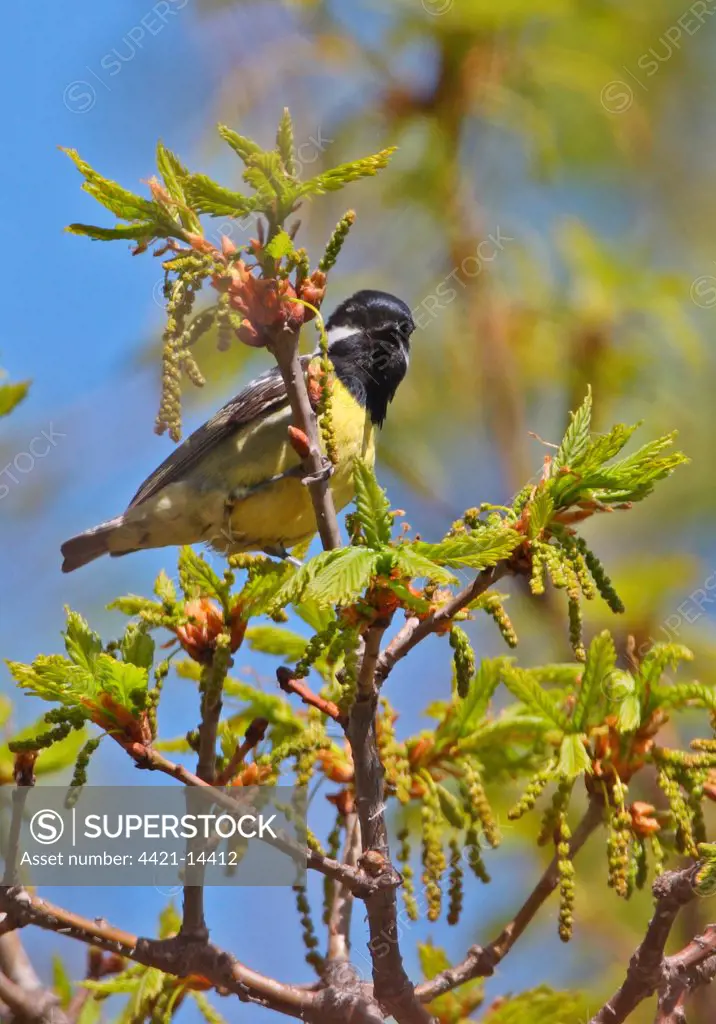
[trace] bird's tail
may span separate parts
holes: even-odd
[[[123,516],[118,516],[68,540],[60,547],[64,558],[61,571],[68,573],[92,561],[110,551],[109,539],[112,534],[123,522]]]

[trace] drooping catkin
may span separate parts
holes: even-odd
[[[467,853],[469,866],[477,878],[485,884],[488,884],[491,880],[484,863],[482,856],[479,834],[477,829],[473,824],[467,829],[465,842]]]
[[[459,626],[453,625],[450,634],[449,641],[454,653],[453,657],[455,672],[457,694],[463,700],[469,692],[470,683],[475,673],[475,656],[468,636]]]
[[[660,787],[666,796],[674,822],[676,833],[676,846],[679,851],[697,859],[698,854],[692,828],[692,820],[691,811],[683,796],[678,782],[662,768],[657,774],[657,780]]]
[[[298,679],[306,677],[309,673],[311,668],[322,654],[330,645],[338,629],[338,622],[334,619],[325,629],[315,634],[308,642],[302,656],[296,665],[294,677]]]
[[[554,776],[555,762],[551,761],[533,776],[519,801],[509,810],[507,816],[509,820],[517,820],[533,809],[537,800],[549,782]]]
[[[98,748],[101,741],[102,737],[97,737],[87,741],[79,752],[70,784],[70,788],[80,788],[86,784],[87,780],[87,769],[92,756]]]
[[[457,840],[452,838],[450,844],[449,902],[447,920],[449,925],[456,925],[459,921],[463,905],[463,866],[461,852]]]
[[[496,595],[491,595],[486,598],[482,604],[484,610],[494,621],[507,645],[511,648],[515,648],[518,643],[518,639],[513,624],[502,603]]]
[[[532,594],[539,597],[545,593],[545,560],[543,550],[543,546],[536,542],[532,544],[531,553],[532,564],[530,582],[530,589]]]
[[[319,943],[313,922],[310,905],[307,896],[305,887],[300,885],[294,885],[293,890],[296,896],[296,905],[302,929],[302,940],[307,951],[305,958],[306,962],[311,965],[320,977],[324,971],[324,958],[316,952]]]
[[[621,802],[613,811],[609,818],[607,845],[608,873],[608,884],[621,898],[628,898],[629,894],[630,852],[632,838],[631,815]]]
[[[439,918],[442,904],[441,880],[446,868],[446,860],[443,848],[442,834],[443,828],[443,818],[437,793],[434,789],[428,787],[425,792],[421,809],[422,853],[423,872],[422,876],[428,908],[427,913],[428,920],[435,921]]]
[[[583,538],[577,536],[576,545],[584,560],[599,593],[610,609],[617,614],[623,613],[625,608],[623,603],[614,589],[611,580],[605,571],[599,559],[591,550]]]
[[[485,791],[479,770],[474,763],[467,760],[463,764],[463,775],[460,781],[460,786],[465,798],[465,805],[470,819],[479,823],[486,840],[490,846],[494,848],[500,845],[501,839],[500,832]]]
[[[570,641],[576,660],[582,662],[586,662],[586,653],[582,637],[582,631],[583,625],[581,604],[577,597],[570,596],[568,601],[569,621],[569,635]]]
[[[562,809],[559,813],[557,824],[557,865],[559,880],[559,937],[564,942],[568,942],[572,938],[573,924],[574,894],[574,880],[575,870],[572,862],[570,846],[571,832],[566,820],[566,810]]]
[[[561,539],[562,550],[586,599],[591,600],[596,596],[597,590],[595,583],[590,573],[582,551],[576,542],[575,536],[566,532]]]
[[[415,897],[414,872],[410,862],[411,850],[409,829],[405,827],[398,832],[397,837],[399,844],[396,855],[399,864],[403,881],[402,891],[405,910],[410,920],[417,921],[419,917],[419,911],[417,901]]]
[[[380,757],[384,768],[386,781],[402,804],[406,804],[410,801],[412,781],[411,768],[405,743],[398,741],[394,727],[397,716],[386,698],[381,697],[380,701],[381,713],[378,718],[376,736]]]

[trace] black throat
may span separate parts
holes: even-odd
[[[388,406],[407,371],[407,345],[396,340],[394,335],[383,339],[374,335],[368,339],[363,330],[331,343],[329,354],[338,378],[360,405],[366,408],[373,424],[381,427],[385,420]]]

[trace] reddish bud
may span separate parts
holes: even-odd
[[[289,438],[292,446],[301,459],[306,459],[310,454],[310,444],[307,435],[299,428],[289,425],[288,430]]]

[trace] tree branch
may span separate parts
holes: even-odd
[[[363,870],[350,868],[307,847],[303,847],[286,839],[261,836],[261,840],[272,844],[283,850],[290,856],[299,856],[306,859],[307,867],[347,885],[356,896],[363,898],[376,892],[388,884],[397,885],[399,881],[392,881],[373,877]],[[122,744],[140,768],[159,771],[179,780],[186,786],[211,790],[213,801],[231,813],[236,813],[241,807],[239,800],[208,784],[182,766],[169,760],[153,748],[137,742]]]
[[[513,919],[491,943],[485,947],[473,946],[461,963],[438,974],[432,979],[416,987],[416,993],[421,1002],[429,1002],[474,978],[492,975],[496,966],[502,961],[531,922],[540,908],[557,886],[559,879],[556,855],[550,863],[537,884]],[[603,820],[603,806],[599,800],[592,798],[585,814],[576,829],[570,843],[570,857],[574,857]]]
[[[216,750],[219,724],[222,708],[222,694],[226,673],[227,664],[230,659],[229,649],[230,637],[228,633],[222,633],[217,639],[217,644],[210,664],[203,669],[201,681],[201,720],[198,728],[199,742],[197,769],[197,777],[206,783],[213,784],[216,776]],[[187,861],[191,860],[195,866],[196,881],[183,887],[183,915],[180,935],[186,939],[207,940],[209,935],[204,912],[204,867],[196,855],[201,848],[201,840],[195,838],[187,840]],[[191,812],[195,797],[187,790],[187,809]]]
[[[509,572],[508,560],[504,560],[495,566],[482,570],[471,584],[457,594],[443,606],[423,619],[410,617],[396,636],[377,659],[375,670],[375,677],[378,687],[382,684],[396,663],[407,655],[424,638],[444,626],[460,611],[481,595]]]
[[[656,879],[653,886],[653,893],[656,898],[656,907],[644,939],[632,957],[622,986],[591,1020],[589,1024],[622,1024],[640,1002],[655,993],[665,981],[664,970],[668,963],[664,957],[664,949],[675,920],[681,908],[696,897],[695,878],[699,865],[695,864],[682,871],[665,872]],[[687,950],[694,947],[692,942]],[[689,952],[687,960],[692,956]]]
[[[661,989],[656,1020],[658,1024],[685,1024],[684,1003],[690,993],[696,988],[711,981],[716,975],[716,925],[709,925],[701,935],[697,936],[681,951],[663,961],[662,972],[664,979]]]
[[[20,927],[30,924],[83,942],[179,977],[200,975],[216,988],[228,990],[244,1001],[255,1002],[294,1017],[306,1018],[316,998],[316,994],[298,987],[284,984],[254,971],[237,961],[227,953],[207,942],[190,944],[179,939],[157,940],[139,937],[110,925],[102,919],[91,920],[52,904],[19,888],[0,888],[0,906]]]
[[[324,550],[334,549],[341,546],[341,541],[330,482],[319,444],[317,421],[310,402],[299,355],[299,334],[285,330],[280,336],[274,338],[269,346],[282,375],[291,407],[294,425],[306,435],[309,443],[309,451],[303,462],[307,482],[312,499],[317,526]]]
[[[393,1016],[399,1024],[427,1024],[431,1019],[415,997],[414,988],[405,970],[400,950],[395,882],[400,883],[400,876],[390,863],[385,813],[383,779],[384,769],[379,756],[376,738],[376,714],[378,697],[374,671],[381,640],[388,623],[382,622],[372,626],[367,635],[358,680],[357,696],[350,713],[346,734],[350,742],[354,764],[354,780],[357,810],[360,822],[363,855],[362,864],[370,873],[395,883],[365,898],[370,934],[369,949],[372,962],[375,997],[385,1012]]]

